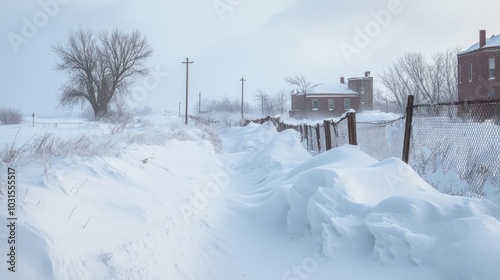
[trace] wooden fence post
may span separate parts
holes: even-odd
[[[325,141],[326,151],[328,151],[332,149],[331,135],[330,128],[330,122],[326,120],[324,120],[324,125]]]
[[[321,152],[321,146],[320,131],[320,126],[318,123],[316,127],[316,132],[318,147],[318,152]]]
[[[302,133],[304,133],[304,137],[306,138],[306,146],[309,151],[309,135],[307,129],[307,125],[305,124],[303,124]]]
[[[402,160],[406,163],[408,164],[409,160],[410,142],[412,125],[413,113],[413,108],[414,98],[413,94],[408,96],[406,112],[405,133],[404,138],[403,149]]]
[[[352,145],[358,145],[357,140],[356,121],[356,117],[355,112],[349,112],[347,115],[348,126],[349,144]]]

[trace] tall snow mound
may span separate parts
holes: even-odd
[[[268,174],[293,167],[302,162],[311,158],[311,156],[302,146],[300,142],[300,136],[298,132],[292,129],[288,129],[278,134],[275,127],[270,121],[261,125],[251,123],[243,128],[236,128],[229,130],[225,133],[231,135],[235,140],[236,146],[226,148],[246,155],[242,159],[242,164],[237,165],[246,167],[243,173],[262,174]]]
[[[292,169],[286,177],[295,179],[288,193],[289,211],[287,217],[287,225],[291,235],[296,236],[308,233],[313,234],[322,245],[323,253],[328,256],[333,256],[340,251],[356,254],[370,254],[382,264],[405,263],[424,264],[434,268],[444,275],[445,279],[468,279],[500,273],[500,243],[497,238],[500,234],[500,207],[490,201],[459,197],[454,197],[440,193],[418,176],[414,170],[399,159],[391,158],[379,162],[351,146],[343,146],[306,161]]]

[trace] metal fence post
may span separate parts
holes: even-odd
[[[321,125],[317,124],[316,129],[317,142],[318,146],[318,152],[321,152],[321,146],[320,131],[320,126]]]
[[[307,148],[309,151],[309,130],[307,124],[302,125],[304,126],[305,137],[306,139]]]
[[[332,146],[331,139],[330,126],[330,122],[326,120],[324,120],[324,125],[325,141],[326,151],[327,151],[331,150]]]
[[[406,114],[405,133],[404,138],[403,149],[402,160],[406,163],[408,164],[409,160],[410,143],[412,124],[413,114],[413,110],[414,96],[409,94],[407,102]]]
[[[348,126],[349,144],[352,145],[358,145],[357,141],[356,122],[356,117],[355,112],[350,112],[347,114]]]
[[[302,125],[299,125],[298,128],[298,130],[301,136],[301,142],[303,142],[304,138],[303,128]]]

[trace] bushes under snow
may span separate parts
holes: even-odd
[[[119,124],[100,123],[98,127],[84,129],[70,135],[63,135],[47,132],[41,135],[35,135],[29,139],[18,140],[17,136],[8,144],[0,149],[0,161],[9,165],[13,164],[22,165],[32,161],[45,162],[52,157],[66,157],[70,156],[91,157],[117,156],[125,149],[132,144],[145,145],[163,145],[172,140],[187,141],[208,141],[218,153],[222,152],[222,142],[215,128],[204,124],[195,124],[186,126],[176,121],[154,125],[151,121],[137,119],[133,121],[127,121],[125,125]]]
[[[0,108],[0,124],[20,124],[22,121],[22,114],[18,110],[10,108]]]

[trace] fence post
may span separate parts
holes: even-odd
[[[356,121],[356,117],[355,112],[350,112],[347,114],[348,126],[349,144],[352,145],[358,145],[357,140]]]
[[[331,139],[330,126],[330,122],[326,120],[324,120],[324,125],[325,139],[326,151],[327,151],[331,150],[332,146]]]
[[[318,123],[316,127],[316,132],[318,147],[318,151],[320,154],[321,150],[321,146],[320,131],[320,126]]]
[[[306,137],[307,150],[309,150],[309,127],[308,129],[307,124],[304,124],[304,128],[303,133],[304,131],[304,137]]]
[[[410,142],[412,125],[413,113],[413,108],[414,98],[413,94],[408,96],[406,112],[405,133],[404,138],[403,149],[402,160],[406,163],[408,164],[409,160]]]

